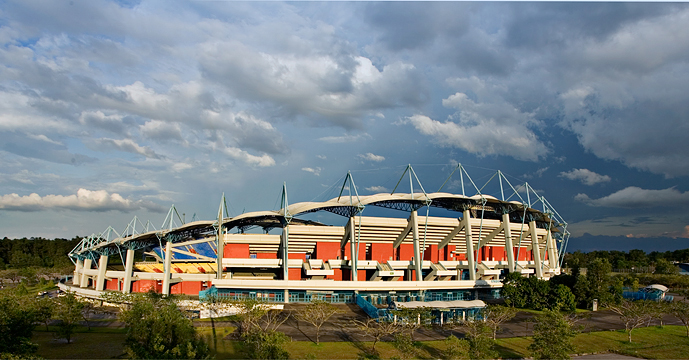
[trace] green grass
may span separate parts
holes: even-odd
[[[54,327],[50,326],[50,332],[46,332],[44,327],[37,327],[33,335],[32,341],[39,345],[36,355],[46,359],[101,359],[124,358],[124,350],[125,330],[120,328],[93,328],[89,332],[86,327],[79,327],[76,332],[72,337],[72,341],[69,345],[63,339],[56,339],[53,331]]]
[[[661,328],[655,326],[635,330],[632,335],[632,343],[627,342],[627,334],[623,331],[608,331],[579,334],[573,340],[577,354],[584,354],[612,352],[642,358],[665,359],[689,359],[689,339],[683,326],[665,326]],[[125,330],[121,328],[99,327],[89,331],[85,328],[79,328],[72,344],[66,344],[62,341],[56,341],[52,332],[45,332],[44,327],[38,327],[34,333],[33,341],[39,344],[38,356],[49,359],[108,358],[120,358],[124,356],[124,348]],[[377,355],[370,355],[371,342],[323,342],[318,345],[311,342],[289,342],[285,347],[290,354],[290,359],[349,359],[372,358],[388,359],[392,357],[426,359],[439,359],[445,349],[445,343],[441,341],[422,341],[417,343],[416,354],[402,354],[389,342],[381,342],[376,345]],[[217,359],[244,359],[241,341],[223,339],[236,329],[232,327],[216,327],[218,342],[217,350],[213,346],[211,327],[197,327],[198,332],[212,348]],[[501,358],[522,358],[531,356],[527,348],[531,343],[531,337],[497,339],[496,349]]]

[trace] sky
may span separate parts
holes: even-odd
[[[134,216],[159,228],[173,203],[186,220],[215,218],[224,192],[230,214],[279,208],[283,183],[287,186],[289,202],[322,201],[336,197],[349,170],[361,195],[392,191],[409,163],[426,192],[437,191],[459,162],[480,187],[499,169],[515,187],[526,182],[543,195],[567,222],[573,237],[568,250],[621,249],[672,250],[689,246],[689,5],[678,3],[378,2],[72,1],[0,1],[0,237],[68,237],[96,234],[110,226],[122,231]],[[442,191],[462,193],[456,172]],[[409,192],[408,179],[397,191]]]

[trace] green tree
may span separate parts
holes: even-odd
[[[576,304],[575,297],[570,288],[562,284],[558,284],[552,283],[550,286],[550,290],[548,299],[549,309],[552,310],[557,310],[566,312],[571,313],[576,310]]]
[[[518,272],[509,272],[503,280],[503,286],[500,293],[506,304],[509,306],[520,308],[525,308],[527,303],[524,291],[525,287],[523,283],[525,278]]]
[[[328,302],[321,300],[313,300],[309,304],[297,311],[297,318],[310,324],[316,328],[316,344],[319,344],[319,340],[320,330],[323,324],[335,314],[339,311],[335,306]]]
[[[410,337],[414,342],[414,334],[420,327],[430,327],[433,319],[432,310],[430,307],[420,307],[418,308],[404,308],[394,311],[394,315],[396,315],[399,321],[408,329]]]
[[[494,349],[495,343],[491,336],[491,330],[483,321],[477,320],[465,323],[464,328],[469,347],[469,357],[472,359],[493,359],[497,357],[497,353]]]
[[[632,301],[624,300],[619,304],[608,307],[618,315],[625,325],[625,329],[628,335],[628,341],[632,343],[632,334],[633,330],[644,325],[653,318],[652,309],[653,305],[653,301],[647,300],[642,300]]]
[[[666,274],[671,275],[680,273],[679,272],[679,268],[672,263],[672,262],[662,258],[656,261],[655,266],[655,273],[658,274]]]
[[[486,309],[486,325],[491,329],[493,341],[494,339],[495,341],[497,333],[500,329],[501,325],[515,317],[517,313],[517,309],[510,307],[498,305],[488,305]]]
[[[369,318],[365,321],[362,321],[354,319],[352,322],[353,326],[357,328],[362,334],[373,338],[373,342],[371,351],[372,355],[377,353],[375,348],[377,343],[385,336],[392,336],[402,330],[401,326],[392,322],[382,321],[378,321],[377,319]]]
[[[121,313],[120,318],[127,328],[127,335],[125,341],[125,348],[128,355],[134,358],[175,359],[184,358],[191,359],[206,358],[209,353],[208,345],[198,336],[191,320],[187,318],[177,305],[172,297],[164,298],[154,293],[148,293],[132,297],[131,307]]]
[[[289,359],[289,354],[284,348],[284,344],[288,342],[289,338],[284,333],[274,330],[264,331],[258,328],[253,328],[253,329],[242,335],[244,350],[249,359]]]
[[[44,323],[46,327],[46,331],[49,331],[48,324],[51,320],[55,309],[55,302],[53,298],[47,297],[39,297],[34,300],[33,305],[35,312],[36,317],[36,321]]]
[[[682,301],[676,301],[671,303],[670,304],[670,310],[669,310],[671,314],[679,319],[685,327],[688,338],[689,336],[689,303]]]
[[[576,331],[572,329],[572,325],[564,315],[558,311],[545,310],[543,314],[537,317],[534,327],[533,343],[528,347],[534,359],[570,359],[569,354],[575,350],[571,342],[572,338],[576,335]]]
[[[464,358],[464,355],[469,352],[469,346],[467,340],[461,340],[453,335],[449,335],[444,341],[445,349],[442,353],[442,360],[456,360]]]
[[[72,336],[78,325],[79,321],[83,320],[83,316],[82,311],[84,307],[84,302],[77,297],[74,293],[68,292],[64,295],[66,296],[59,297],[55,308],[55,318],[60,321],[57,328],[56,334],[59,338],[63,338],[67,340],[67,343],[71,343]]]
[[[5,354],[26,355],[34,353],[37,349],[37,345],[32,343],[31,340],[36,320],[35,309],[30,305],[30,299],[9,291],[0,291],[0,354]]]
[[[596,258],[587,265],[585,276],[579,276],[575,285],[574,291],[577,301],[581,307],[587,308],[591,306],[593,299],[598,299],[599,303],[604,305],[618,303],[621,297],[621,283],[617,286],[613,287],[613,283],[609,273],[612,271],[612,266],[608,260],[603,258]]]

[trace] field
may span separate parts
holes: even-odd
[[[635,330],[633,334],[633,343],[628,343],[626,334],[622,331],[603,331],[580,334],[573,340],[578,354],[586,354],[612,352],[642,358],[665,359],[689,359],[689,340],[686,336],[686,329],[681,326],[667,326],[661,327],[653,326]],[[52,332],[35,331],[33,341],[39,344],[38,356],[48,359],[87,359],[124,358],[123,344],[125,336],[123,329],[101,328],[93,328],[90,332],[83,328],[76,334],[74,342],[70,344],[55,340]],[[300,341],[288,343],[286,347],[292,359],[323,359],[398,358],[439,359],[445,349],[445,343],[441,341],[420,341],[416,343],[417,349],[416,354],[402,354],[389,342],[382,342],[377,344],[378,357],[367,356],[367,351],[371,346],[371,342],[324,342],[319,345],[309,342]],[[531,342],[529,337],[498,338],[496,348],[501,358],[520,358],[529,357],[528,346]],[[241,351],[242,342],[222,339],[235,329],[231,328],[217,328],[218,344],[215,354],[217,359],[240,359],[244,357]],[[199,331],[212,347],[211,327],[200,327]]]

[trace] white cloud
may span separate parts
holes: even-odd
[[[383,186],[372,186],[364,188],[368,191],[369,191],[373,193],[389,193],[390,191],[390,190]]]
[[[442,122],[434,120],[426,116],[416,114],[406,119],[422,134],[432,136],[437,143],[442,146],[462,149],[479,156],[496,155],[510,156],[520,160],[536,161],[548,153],[546,146],[538,140],[534,133],[524,126],[519,124],[499,124],[495,119],[487,118],[481,118],[474,122],[464,121],[457,123],[450,121]]]
[[[245,151],[235,147],[227,147],[222,151],[231,158],[252,166],[264,167],[271,166],[275,165],[275,161],[272,157],[267,154],[264,154],[260,156],[253,155]]]
[[[367,139],[370,139],[371,137],[369,134],[365,133],[364,134],[352,135],[332,136],[322,137],[317,140],[328,143],[349,143],[356,142]]]
[[[307,167],[303,167],[301,170],[311,173],[317,176],[319,176],[322,169],[319,167],[313,168]]]
[[[94,150],[115,150],[127,152],[141,155],[147,158],[158,159],[164,158],[160,155],[148,146],[141,146],[132,140],[130,139],[117,139],[101,138],[93,141],[95,145]]]
[[[631,186],[607,196],[597,199],[591,199],[588,195],[581,193],[576,195],[574,199],[591,206],[604,207],[631,208],[646,208],[668,206],[689,206],[689,192],[681,192],[674,188],[670,188],[659,190],[653,190],[638,188],[640,187]]]
[[[568,172],[561,172],[558,176],[571,180],[579,181],[586,185],[593,185],[604,182],[608,182],[612,179],[607,175],[601,175],[587,169],[573,169]]]
[[[368,161],[377,162],[381,162],[385,160],[385,157],[371,153],[368,153],[364,154],[359,154],[358,157],[364,160]]]
[[[0,209],[4,210],[21,211],[38,211],[52,209],[65,209],[79,211],[114,211],[128,212],[136,210],[146,210],[158,212],[164,211],[163,207],[157,204],[147,201],[126,199],[116,193],[109,193],[104,190],[93,191],[81,188],[75,195],[49,195],[41,196],[35,193],[24,196],[20,196],[15,193],[0,196]]]

